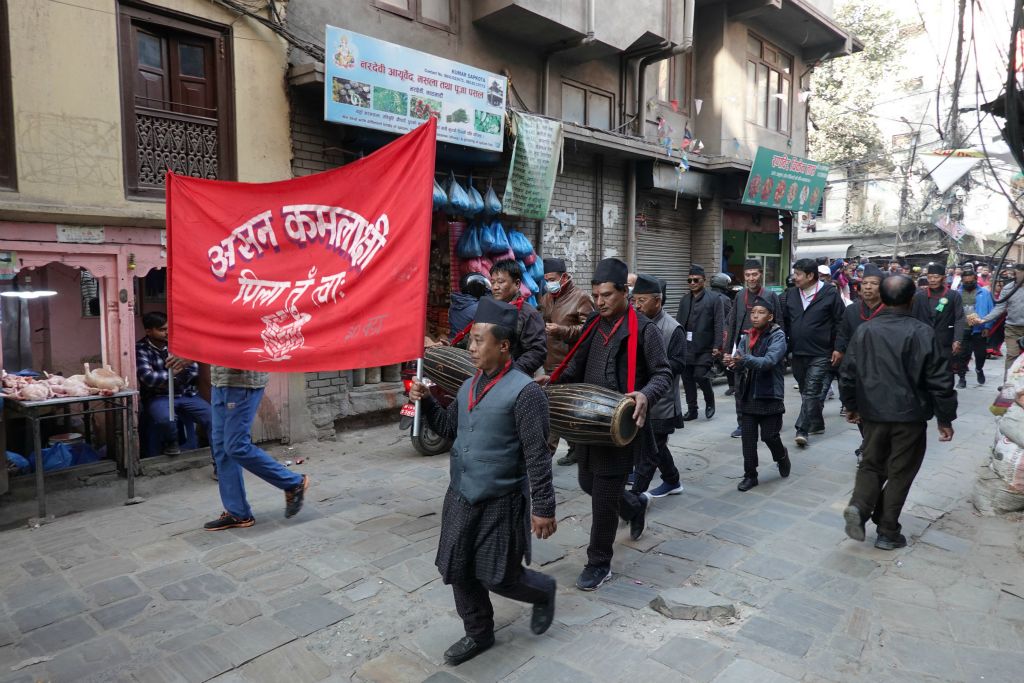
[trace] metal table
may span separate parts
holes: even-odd
[[[127,477],[128,501],[135,498],[134,479],[141,471],[133,426],[134,400],[138,392],[131,390],[125,390],[110,396],[65,397],[36,401],[20,401],[7,396],[3,396],[4,420],[0,422],[0,446],[6,449],[6,422],[10,419],[22,418],[29,422],[34,456],[38,516],[37,523],[47,522],[41,433],[40,424],[47,420],[66,420],[74,416],[85,416],[87,442],[91,433],[91,415],[106,414],[112,416],[114,439],[108,439],[108,455],[114,447],[113,458],[117,464],[118,472]]]

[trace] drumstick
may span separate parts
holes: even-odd
[[[420,437],[421,409],[421,403],[418,399],[415,403],[415,408],[412,432],[413,437]],[[422,383],[423,365],[423,360],[422,357],[417,359],[416,370],[416,381]]]

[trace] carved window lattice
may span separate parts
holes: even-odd
[[[138,181],[140,187],[163,188],[167,169],[173,170],[177,174],[217,180],[219,168],[218,141],[218,127],[216,123],[210,124],[136,112],[136,135],[138,143]]]

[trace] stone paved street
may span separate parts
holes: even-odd
[[[571,587],[582,566],[589,525],[589,502],[576,485],[574,468],[556,467],[559,528],[553,539],[535,544],[534,556],[560,583],[555,624],[543,637],[530,635],[528,607],[496,598],[497,646],[457,669],[442,666],[442,651],[462,634],[450,592],[433,567],[441,502],[447,483],[447,457],[420,458],[393,425],[342,434],[338,443],[274,449],[280,459],[303,456],[315,482],[300,516],[284,521],[282,494],[250,477],[249,489],[258,524],[251,528],[210,534],[199,527],[221,511],[208,467],[140,481],[145,504],[123,507],[123,484],[51,494],[50,503],[59,519],[43,528],[0,531],[0,683],[89,681],[298,683],[332,681],[457,683],[503,681],[713,681],[720,683],[891,681],[1024,681],[1024,573],[1017,547],[1020,519],[978,517],[967,499],[992,439],[991,389],[972,386],[961,394],[961,416],[953,444],[939,444],[932,425],[929,452],[902,521],[912,545],[889,554],[866,544],[845,539],[840,512],[852,487],[858,431],[838,418],[839,401],[826,403],[827,433],[802,452],[792,447],[793,475],[785,481],[762,459],[761,485],[745,495],[735,489],[741,470],[740,442],[727,436],[735,424],[731,400],[720,396],[718,417],[689,424],[671,440],[686,486],[685,494],[655,501],[647,534],[635,544],[622,527],[611,582],[595,593],[584,594]],[[672,621],[649,607],[652,598],[680,586],[701,587],[705,598],[735,607],[737,616],[710,621]],[[33,514],[30,502],[0,507],[0,525]],[[791,389],[784,435],[790,443],[798,396]]]

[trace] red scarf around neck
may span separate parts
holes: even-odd
[[[627,352],[627,393],[635,392],[635,382],[638,341],[638,318],[634,308],[629,306],[625,315],[628,327]],[[598,315],[583,332],[578,340],[568,353],[565,358],[550,375],[549,383],[556,383],[558,379],[583,342],[594,330],[602,318]],[[621,318],[616,325],[621,324]]]

